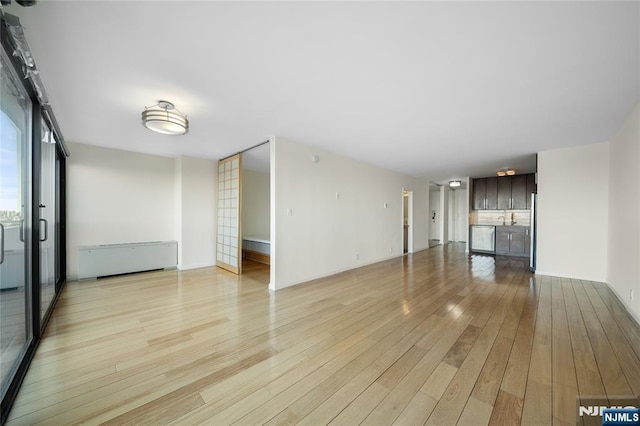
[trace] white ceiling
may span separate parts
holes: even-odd
[[[640,2],[333,2],[43,1],[33,8],[22,8],[14,3],[4,11],[19,15],[66,140],[167,156],[187,155],[218,159],[261,142],[273,134],[400,172],[440,181],[468,176],[492,175],[499,168],[512,167],[524,172],[533,171],[537,151],[610,140],[640,97]],[[178,137],[154,134],[140,125],[140,112],[160,99],[169,100],[190,117],[190,134]]]

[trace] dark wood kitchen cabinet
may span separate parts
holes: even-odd
[[[527,241],[528,233],[528,227],[523,230],[522,229],[517,232],[511,232],[511,238],[509,250],[509,254],[516,256],[522,256],[526,257],[529,253]]]
[[[521,175],[517,175],[500,177],[497,178],[497,210],[523,210],[530,209],[530,195],[528,183],[529,179],[529,176],[535,176],[532,174],[525,174]]]
[[[511,176],[505,176],[497,178],[497,194],[498,192],[497,206],[499,210],[507,210],[511,209],[511,195],[512,191]]]
[[[494,210],[498,209],[498,178],[480,178],[478,179],[473,179],[473,210]]]
[[[485,201],[486,195],[486,178],[481,178],[477,179],[473,179],[473,210],[484,210],[486,205]]]
[[[527,195],[527,175],[515,175],[511,177],[511,209],[518,210],[527,210],[527,199],[529,198]]]
[[[473,210],[527,210],[531,208],[531,193],[536,193],[535,173],[519,175],[473,179]]]
[[[503,255],[509,253],[510,241],[510,235],[509,231],[505,229],[507,227],[496,226],[496,234],[495,253]]]
[[[528,257],[529,253],[530,241],[529,228],[521,226],[496,226],[496,242],[495,249],[496,255],[501,255],[521,257]]]
[[[536,192],[535,173],[530,173],[525,175],[502,176],[497,178],[489,178],[473,179],[474,187],[473,210],[527,210],[531,209],[531,193]],[[494,186],[489,189],[489,180]],[[476,191],[476,184],[479,189]]]

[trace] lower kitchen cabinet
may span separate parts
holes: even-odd
[[[519,226],[496,226],[496,240],[495,249],[496,255],[501,255],[525,257],[529,257],[529,244],[530,240],[529,227]]]

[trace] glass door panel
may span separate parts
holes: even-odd
[[[217,169],[219,173],[218,182],[218,204],[216,262],[218,266],[237,274],[241,274],[241,232],[240,228],[241,208],[241,153],[220,161]]]
[[[30,168],[32,131],[31,126],[31,118],[32,104],[3,49],[0,58],[0,105],[0,246],[0,360],[1,392],[3,398],[31,339],[30,266],[28,241],[31,206],[30,202],[31,174]]]
[[[41,141],[40,146],[41,162],[39,209],[40,216],[39,220],[40,262],[40,317],[43,318],[52,302],[55,295],[56,272],[55,263],[56,256],[55,245],[56,234],[55,230],[56,218],[56,150],[55,141],[52,132],[43,120],[41,126]]]

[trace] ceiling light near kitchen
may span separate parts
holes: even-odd
[[[504,169],[506,170],[501,170],[497,172],[497,174],[499,177],[508,176],[506,175],[511,176],[516,174],[516,170],[514,169]]]

